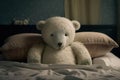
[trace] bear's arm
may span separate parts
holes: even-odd
[[[92,60],[90,55],[87,49],[82,43],[78,42],[73,42],[71,46],[72,49],[75,55],[76,61],[77,64],[84,65],[91,65],[92,64]]]
[[[27,62],[30,63],[41,63],[41,58],[44,48],[45,45],[42,43],[38,44],[36,44],[29,49],[27,58]]]

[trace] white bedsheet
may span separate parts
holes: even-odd
[[[112,53],[110,52],[108,53],[104,56],[93,59],[93,64],[103,65],[104,67],[104,65],[107,66],[114,68],[119,68],[120,66],[120,58],[119,58]]]

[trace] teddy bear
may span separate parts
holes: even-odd
[[[29,49],[27,57],[27,62],[31,63],[35,63],[50,64],[71,64],[76,65],[74,64],[87,65],[91,65],[92,63],[91,57],[86,47],[80,42],[74,41],[76,29],[77,31],[80,27],[80,23],[79,22],[74,20],[72,21],[64,17],[52,17],[45,20],[39,21],[37,24],[36,28],[41,31],[41,34],[43,42],[39,43],[40,44],[35,44]]]

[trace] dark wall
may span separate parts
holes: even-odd
[[[52,16],[64,16],[64,0],[0,0],[0,24],[10,24],[12,22],[13,18],[18,19],[24,19],[29,18],[30,20],[30,24],[35,24],[36,22],[37,21],[41,19],[45,19]]]
[[[20,33],[40,33],[40,31],[36,29],[35,25],[0,25],[0,38],[1,36],[0,41],[0,48],[4,43],[5,39],[12,35]],[[80,31],[94,31],[101,32],[106,34],[112,38],[116,41],[116,34],[114,32],[116,31],[115,26],[111,25],[81,25],[81,29],[79,31],[78,29],[78,33]],[[117,56],[120,57],[120,47],[119,48],[115,48],[111,51]]]

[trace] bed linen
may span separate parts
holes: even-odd
[[[120,71],[119,67],[118,69],[113,69],[113,68],[101,65],[93,65],[89,66],[85,65],[63,65],[55,64],[57,65],[49,64],[42,64],[24,63],[18,62],[4,61],[0,61],[0,80],[120,80]]]

